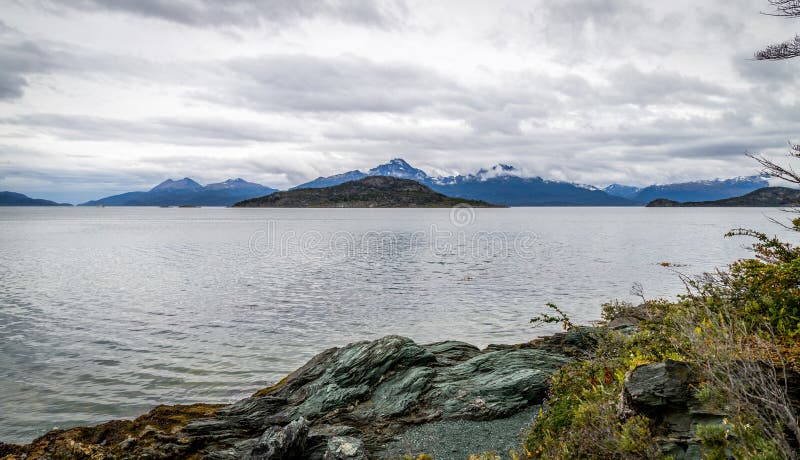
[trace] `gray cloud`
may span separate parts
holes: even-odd
[[[603,95],[609,103],[643,105],[685,102],[715,106],[712,98],[728,95],[728,91],[720,85],[704,81],[698,78],[687,77],[676,72],[663,70],[644,72],[631,65],[625,65],[612,71],[609,75],[612,85]]]
[[[228,94],[206,94],[210,98],[231,98],[230,102],[266,111],[349,112],[408,112],[421,107],[454,102],[463,90],[453,82],[431,70],[412,65],[377,63],[370,60],[351,56],[326,58],[304,55],[272,55],[230,61],[226,66],[232,73],[229,83]]]
[[[220,119],[174,118],[162,118],[134,121],[76,115],[44,114],[33,114],[23,116],[0,118],[0,125],[5,125],[19,127],[37,132],[50,134],[66,140],[114,141],[155,143],[183,145],[240,145],[247,143],[289,142],[299,140],[295,133],[273,129],[260,123]]]
[[[580,0],[484,3],[461,0],[448,3],[419,2],[410,10],[401,2],[314,0],[252,2],[197,0],[160,1],[43,0],[10,4],[0,25],[0,137],[5,144],[2,184],[51,183],[89,190],[79,177],[98,182],[95,192],[145,187],[167,176],[188,175],[215,181],[237,175],[278,187],[287,187],[319,175],[372,166],[397,155],[432,171],[469,172],[499,161],[520,165],[527,173],[602,185],[612,180],[638,184],[752,173],[756,168],[743,154],[744,150],[783,152],[786,140],[796,139],[800,101],[792,91],[800,80],[799,62],[767,63],[748,60],[756,47],[787,34],[783,22],[757,15],[758,6],[747,0],[710,0],[702,5],[686,0],[644,3],[631,0]],[[47,151],[36,155],[10,154],[9,147]]]
[[[130,14],[193,26],[228,26],[253,27],[265,24],[291,23],[302,19],[331,18],[347,23],[380,27],[396,27],[408,12],[403,2],[396,0],[261,0],[257,1],[239,0],[113,0],[109,1],[97,0],[53,0],[48,4],[52,7],[77,9],[87,11],[110,11]]]
[[[0,44],[0,100],[21,98],[24,88],[29,84],[25,75],[49,72],[56,67],[53,57],[38,45],[30,41],[2,40]]]
[[[775,85],[786,88],[796,85],[800,80],[797,63],[789,60],[772,62],[767,63],[759,61],[742,56],[735,56],[732,60],[735,70],[750,83],[761,85]]]

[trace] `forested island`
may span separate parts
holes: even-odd
[[[272,194],[239,202],[233,207],[320,208],[387,208],[410,207],[443,208],[464,205],[475,207],[501,207],[483,201],[451,197],[435,192],[425,185],[413,180],[386,176],[371,176],[329,187],[296,189]]]

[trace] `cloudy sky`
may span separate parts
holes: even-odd
[[[399,156],[432,174],[466,173],[500,162],[518,165],[526,174],[598,185],[620,182],[637,185],[753,174],[757,167],[743,152],[785,153],[787,140],[800,140],[800,61],[759,62],[749,59],[760,46],[789,39],[800,29],[800,22],[758,14],[769,7],[767,0],[674,0],[667,2],[615,0],[436,0],[262,0],[0,0],[0,188],[42,197],[77,202],[124,191],[148,189],[165,178],[192,177],[204,184],[236,176],[281,189],[323,175],[367,168]]]

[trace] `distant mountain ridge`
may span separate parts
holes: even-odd
[[[647,204],[647,207],[795,207],[800,206],[800,190],[783,187],[765,187],[741,196],[719,200],[695,202],[679,202],[667,199],[656,199]]]
[[[602,189],[607,194],[633,200],[636,196],[641,190],[641,188],[633,186],[629,186],[615,183],[608,186]]]
[[[432,177],[399,157],[365,171],[355,170],[316,179],[293,187],[288,190],[329,187],[373,176],[394,177],[413,180],[430,187],[433,191],[457,198],[480,200],[507,206],[629,206],[644,205],[659,198],[682,202],[711,201],[739,196],[769,185],[763,176],[754,176],[638,187],[621,184],[612,184],[602,189],[589,185],[526,176],[512,165],[500,164],[473,173]],[[84,206],[228,206],[247,199],[269,195],[278,190],[238,178],[204,186],[186,177],[178,180],[168,179],[145,192],[129,192],[83,203]]]
[[[264,196],[277,191],[276,189],[249,182],[241,178],[229,179],[223,182],[209,184],[204,186],[187,177],[179,180],[167,179],[146,192],[131,192],[115,195],[84,203],[79,206],[229,206],[240,201],[256,197]]]
[[[412,166],[402,159],[397,158],[371,169],[366,173],[356,170],[328,177],[321,177],[307,183],[296,186],[292,190],[336,185],[356,179],[372,176],[389,176],[417,181],[446,196],[485,201],[505,206],[629,206],[635,204],[629,200],[609,195],[602,191],[594,188],[566,182],[544,180],[539,177],[522,177],[517,169],[510,165],[498,164],[489,169],[482,169],[474,174],[451,176],[430,177],[423,171]]]
[[[0,206],[73,206],[68,203],[59,203],[44,199],[37,199],[29,197],[26,195],[19,193],[7,191],[0,191]]]
[[[642,188],[613,184],[603,189],[606,193],[629,199],[638,204],[646,204],[656,199],[665,199],[680,202],[689,202],[712,201],[741,196],[756,190],[769,186],[768,181],[762,176],[757,175],[723,180],[719,179],[660,185],[653,185]]]
[[[482,201],[449,197],[435,191],[416,180],[401,178],[389,175],[374,175],[328,187],[311,187],[273,193],[267,196],[246,200],[235,204],[234,207],[326,208],[430,208],[453,207],[461,204],[476,207],[497,207]]]

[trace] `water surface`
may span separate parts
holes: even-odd
[[[747,239],[722,238],[727,229],[741,226],[781,233],[765,216],[787,217],[778,211],[761,209],[531,208],[461,210],[433,209],[322,209],[0,208],[0,441],[26,442],[52,428],[88,424],[140,414],[160,403],[231,402],[275,381],[324,348],[395,333],[423,343],[453,338],[481,345],[524,341],[548,331],[532,331],[527,320],[547,302],[555,302],[578,323],[598,319],[600,302],[615,298],[634,300],[629,293],[632,283],[641,283],[647,297],[673,296],[683,289],[677,274],[659,263],[675,263],[683,273],[701,273],[747,255]]]

